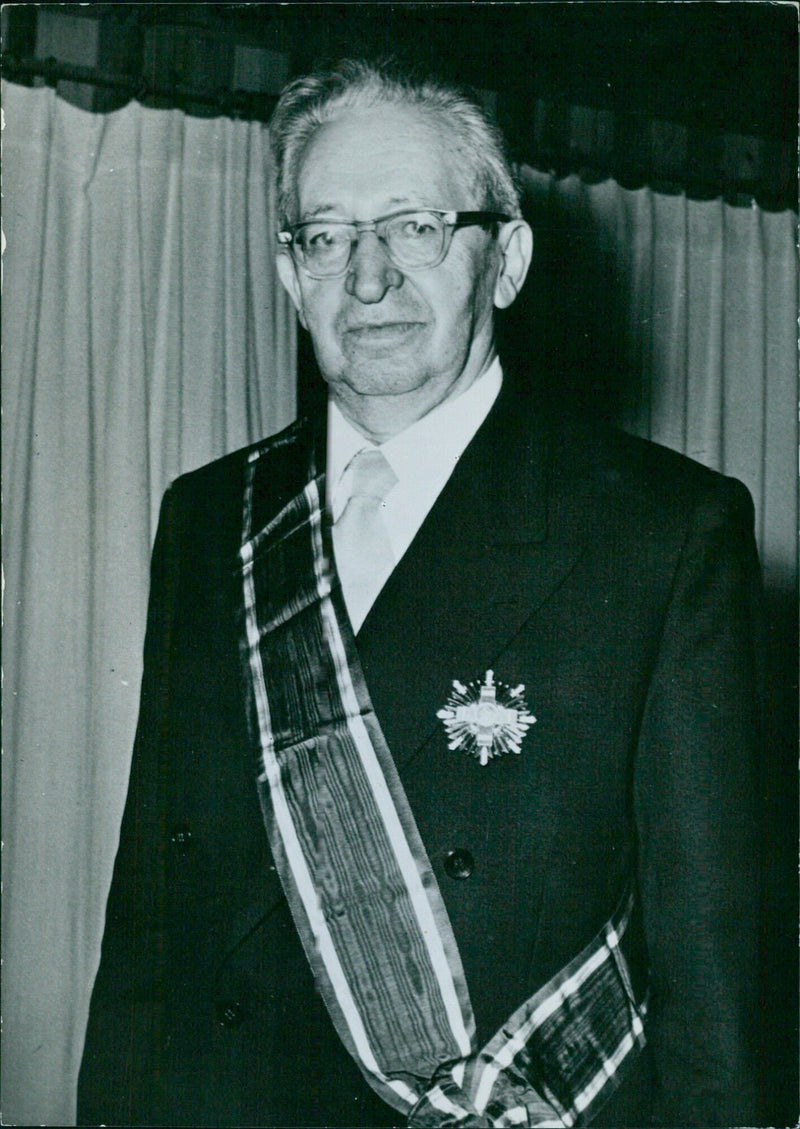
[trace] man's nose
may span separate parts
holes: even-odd
[[[401,287],[404,275],[394,265],[389,258],[385,247],[374,232],[369,231],[361,233],[353,250],[345,282],[346,292],[366,304],[373,304],[381,301],[389,289]]]

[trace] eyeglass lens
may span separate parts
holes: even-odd
[[[374,230],[386,247],[391,258],[398,266],[414,268],[432,265],[441,256],[446,236],[446,226],[441,217],[426,211],[397,215],[378,222]],[[359,234],[356,225],[331,221],[311,221],[298,229],[294,238],[295,245],[306,267],[318,276],[333,275],[345,269],[350,257],[351,249]]]

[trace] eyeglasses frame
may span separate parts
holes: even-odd
[[[300,222],[278,232],[276,238],[281,247],[291,253],[294,260],[310,277],[323,281],[340,278],[347,273],[351,263],[353,251],[362,232],[373,231],[381,243],[389,260],[402,272],[432,269],[440,265],[448,254],[455,229],[468,226],[508,223],[513,218],[506,214],[492,211],[460,211],[418,207],[401,210],[386,214],[369,221],[359,221],[329,220],[330,224],[353,229],[354,236],[351,240],[349,253],[343,268],[335,274],[315,275],[307,266],[296,249],[295,241],[296,233],[303,228],[315,223],[327,222],[323,219],[312,219]],[[418,266],[406,266],[396,262],[392,256],[387,242],[377,229],[379,225],[402,216],[418,213],[432,214],[440,217],[445,226],[445,235],[441,254],[433,262]]]

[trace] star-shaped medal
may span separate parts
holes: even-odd
[[[524,698],[525,687],[521,684],[513,688],[495,679],[493,670],[487,670],[484,681],[474,680],[465,685],[456,679],[452,683],[452,691],[444,707],[436,715],[443,721],[450,749],[460,749],[476,757],[484,767],[491,758],[510,752],[519,754],[522,741],[529,727],[537,721],[531,713]]]

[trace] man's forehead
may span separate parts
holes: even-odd
[[[387,105],[363,109],[345,110],[333,120],[319,127],[308,143],[298,173],[298,201],[303,218],[325,213],[369,209],[369,216],[408,206],[464,208],[470,205],[464,169],[444,123],[418,106]]]

